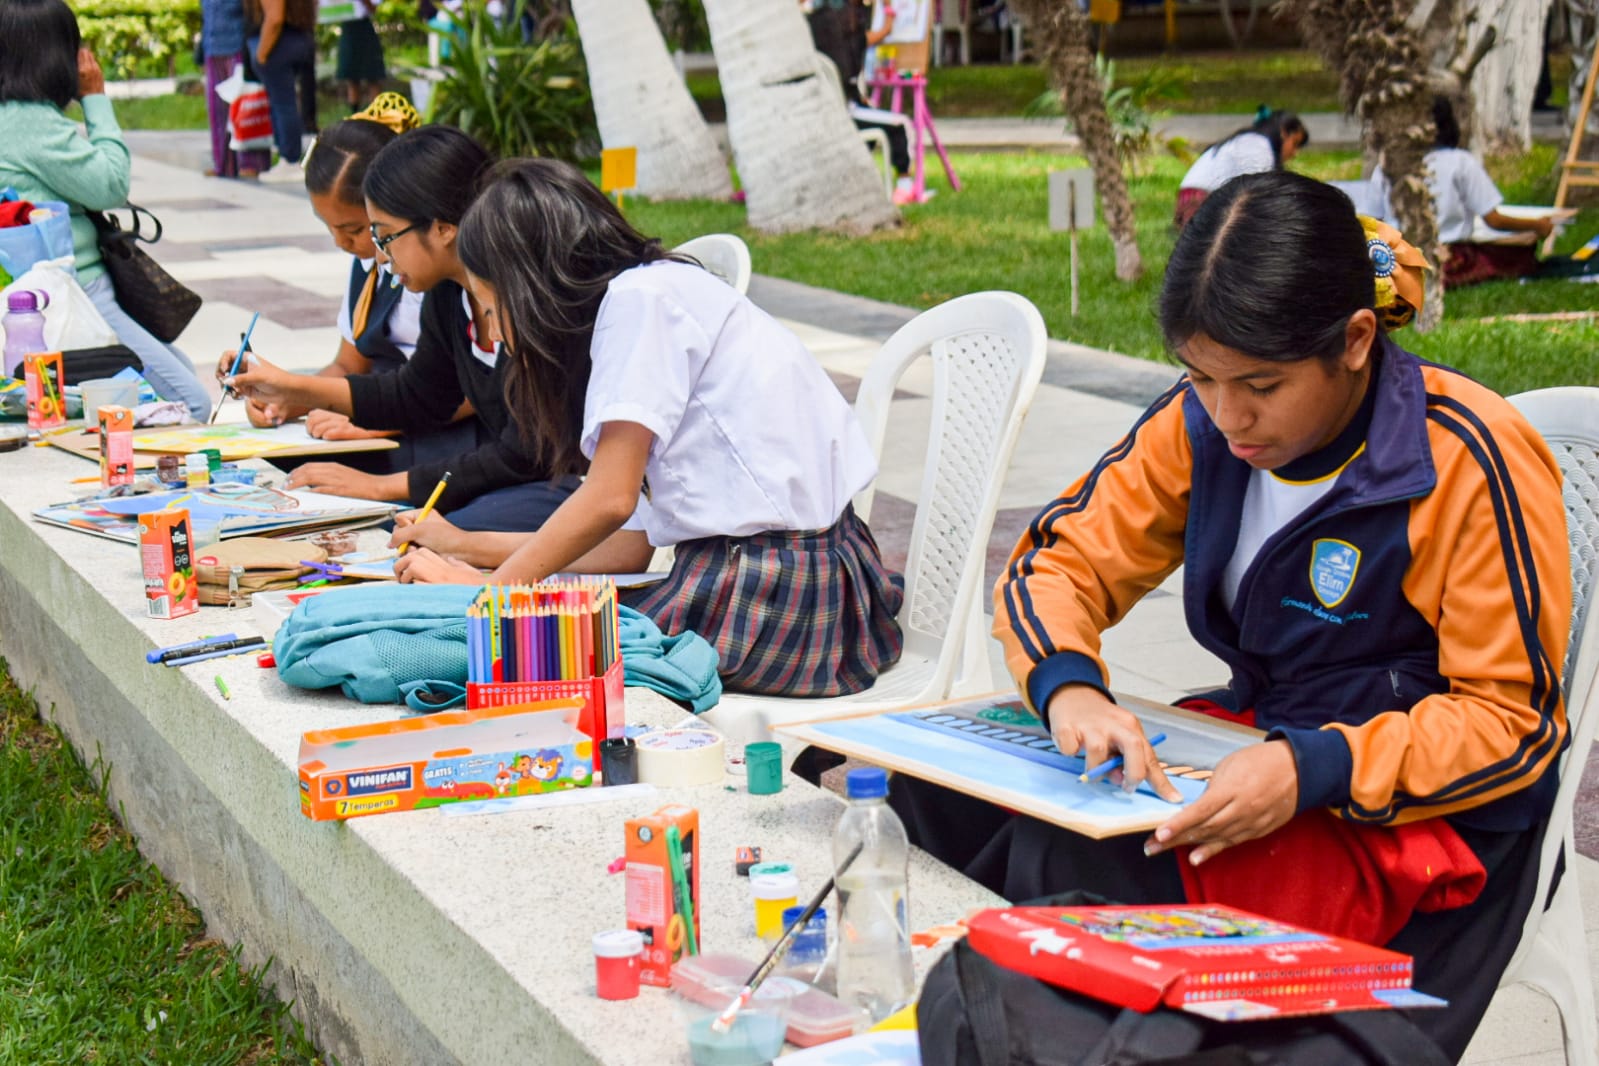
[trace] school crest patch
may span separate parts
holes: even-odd
[[[1334,608],[1346,597],[1354,584],[1361,557],[1359,549],[1345,541],[1333,539],[1318,539],[1313,542],[1309,576],[1313,593],[1325,608]]]

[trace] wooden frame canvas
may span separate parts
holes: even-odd
[[[1095,838],[1149,831],[1164,823],[1177,808],[1144,788],[1130,794],[1105,781],[1083,782],[1065,769],[1048,766],[954,735],[946,736],[893,717],[903,712],[933,710],[971,712],[975,708],[991,707],[1007,716],[996,721],[1013,722],[1021,700],[1012,692],[999,692],[913,708],[772,726],[775,733],[947,787]],[[1264,738],[1261,731],[1153,702],[1122,696],[1117,699],[1140,717],[1147,735],[1168,734],[1156,751],[1173,782],[1190,803],[1201,794],[1215,762],[1231,751]]]

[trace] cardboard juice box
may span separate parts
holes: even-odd
[[[134,481],[135,465],[132,442],[135,416],[129,408],[117,405],[107,405],[98,408],[101,483],[103,487],[130,484]]]
[[[24,357],[24,371],[26,395],[27,424],[30,430],[39,431],[64,425],[66,421],[64,395],[62,390],[63,374],[63,357],[61,352],[31,354]]]
[[[301,812],[311,820],[329,820],[434,807],[458,802],[527,796],[588,786],[592,780],[591,741],[577,727],[583,700],[571,698],[529,702],[509,707],[465,710],[303,733],[297,761]]]
[[[167,619],[185,616],[199,611],[198,583],[194,568],[190,518],[187,509],[175,508],[139,515],[141,556],[148,612],[151,617]]]
[[[700,917],[698,810],[678,804],[661,808],[651,815],[628,820],[625,824],[626,896],[627,927],[642,932],[645,944],[640,975],[643,984],[669,988],[671,966],[687,954],[689,929],[699,945]],[[676,826],[681,842],[687,901],[678,888],[669,855],[667,827]]]

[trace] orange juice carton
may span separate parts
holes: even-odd
[[[103,487],[130,484],[134,481],[135,467],[132,442],[135,416],[129,408],[117,405],[107,405],[98,408],[101,483]]]
[[[698,814],[696,808],[671,804],[648,816],[630,819],[625,822],[626,915],[627,927],[643,933],[644,945],[640,978],[643,984],[669,988],[671,966],[699,945],[700,917]],[[675,827],[680,841],[681,864],[674,862],[667,829]]]
[[[66,421],[66,414],[63,390],[63,355],[59,352],[30,354],[24,357],[27,422],[30,431],[40,431],[64,425]]]
[[[194,567],[189,510],[178,508],[164,509],[139,515],[140,548],[148,612],[151,617],[167,619],[181,617],[199,611],[198,582]]]
[[[499,801],[588,786],[592,779],[592,742],[577,727],[584,700],[570,698],[528,702],[506,707],[464,710],[303,733],[298,758],[299,794],[302,813],[311,820],[336,820],[389,812],[423,809],[467,801]]]

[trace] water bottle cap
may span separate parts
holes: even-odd
[[[863,767],[850,770],[846,777],[846,793],[848,798],[853,799],[882,798],[888,794],[887,774],[884,769],[877,767]]]
[[[48,305],[48,297],[45,293],[35,290],[15,290],[7,296],[7,310],[17,312],[35,312]]]

